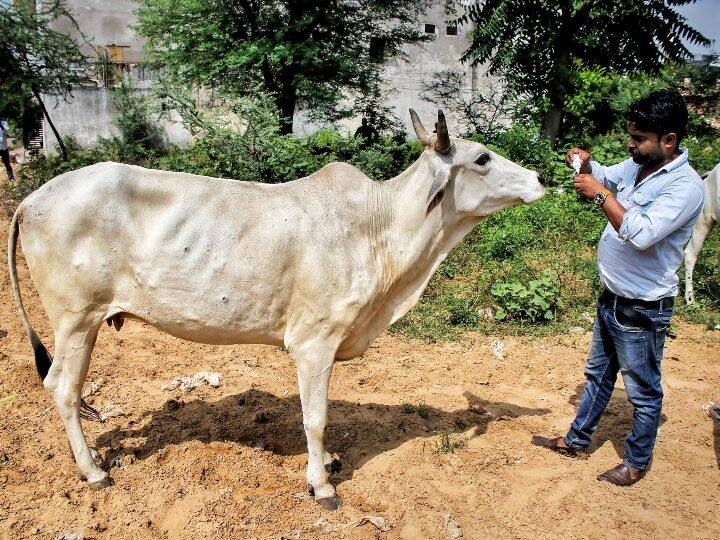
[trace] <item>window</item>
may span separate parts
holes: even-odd
[[[436,32],[436,28],[434,24],[426,23],[425,24],[425,33],[430,34],[435,34]]]
[[[457,36],[458,32],[458,30],[457,26],[451,25],[450,25],[446,27],[446,35],[451,36]]]

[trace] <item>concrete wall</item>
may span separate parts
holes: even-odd
[[[407,134],[414,136],[414,132],[408,110],[412,108],[416,110],[427,129],[433,130],[439,104],[425,101],[420,98],[423,84],[431,82],[436,72],[453,70],[465,74],[465,92],[470,93],[484,86],[495,84],[495,80],[484,75],[488,69],[484,66],[472,66],[468,63],[462,64],[459,60],[471,42],[468,33],[472,30],[472,26],[462,26],[457,29],[457,36],[447,35],[447,21],[453,17],[444,11],[445,2],[440,2],[428,10],[417,22],[419,30],[424,32],[426,23],[435,24],[434,40],[418,45],[406,46],[404,50],[408,58],[391,60],[385,65],[384,78],[385,86],[390,90],[386,104],[392,108],[394,113],[404,126]],[[294,123],[294,132],[302,134],[311,133],[322,127],[312,123],[301,110],[296,115]],[[340,122],[342,129],[353,134],[361,122],[360,116]],[[457,122],[450,112],[447,116],[449,131],[457,133]]]
[[[470,43],[467,33],[472,29],[468,26],[458,27],[458,36],[450,36],[446,34],[447,26],[446,21],[452,17],[445,13],[444,3],[440,3],[428,11],[418,22],[421,32],[427,23],[434,24],[436,31],[433,41],[417,46],[407,47],[408,61],[394,60],[390,61],[385,70],[385,76],[394,91],[389,98],[389,102],[398,118],[404,123],[407,133],[414,134],[408,110],[411,106],[417,111],[424,125],[431,130],[437,118],[438,104],[426,102],[420,99],[422,84],[431,82],[436,72],[451,70],[465,73],[466,86],[465,91],[469,93],[473,90],[473,82],[477,77],[478,68],[460,62],[460,59]],[[448,126],[452,134],[456,126],[454,118],[448,114]]]
[[[80,29],[91,44],[83,48],[89,56],[94,56],[94,47],[98,45],[104,47],[111,45],[123,46],[123,62],[135,63],[143,60],[142,49],[145,41],[130,28],[138,21],[133,11],[138,7],[135,2],[128,0],[66,0],[66,6],[73,15]],[[82,38],[70,21],[57,21],[56,29],[73,37],[80,42]]]
[[[407,60],[390,60],[384,70],[385,85],[391,90],[388,102],[410,135],[414,134],[408,111],[410,107],[416,109],[428,130],[434,126],[438,105],[423,101],[419,98],[423,82],[429,82],[437,71],[455,70],[466,74],[466,91],[471,93],[478,85],[478,81],[486,69],[459,63],[459,59],[470,43],[467,33],[472,29],[467,26],[458,28],[458,36],[447,35],[447,20],[453,17],[445,12],[445,2],[439,2],[418,20],[418,28],[424,32],[426,22],[435,25],[434,40],[421,45],[406,47]],[[75,16],[80,28],[93,46],[86,47],[89,56],[95,57],[94,46],[123,45],[123,61],[130,64],[142,62],[143,41],[129,28],[137,19],[133,12],[137,5],[132,0],[67,0],[67,6]],[[107,89],[103,88],[77,89],[69,102],[52,103],[56,108],[50,107],[51,116],[62,134],[72,133],[82,145],[92,145],[98,135],[106,136],[116,131],[113,122],[114,108]],[[302,111],[297,111],[294,121],[294,132],[300,134],[312,133],[321,127],[312,123]],[[190,136],[181,126],[165,122],[169,142],[185,144]],[[143,73],[142,65],[127,66],[135,75],[136,82],[141,89],[149,88],[152,83],[152,74]],[[340,127],[351,134],[360,124],[360,117],[345,120]],[[79,38],[78,32],[68,23],[58,24],[57,29]],[[45,124],[45,142],[54,145],[53,135]],[[456,124],[452,114],[447,114],[450,131],[455,131]],[[493,84],[486,77],[483,84]]]
[[[111,88],[81,88],[73,91],[73,97],[65,102],[49,96],[44,97],[46,105],[51,118],[61,136],[73,135],[81,146],[93,146],[99,136],[106,137],[119,132],[113,121],[116,111]],[[170,122],[165,120],[155,119],[163,130],[165,143],[184,145],[189,141],[190,134],[178,121]],[[43,137],[44,149],[49,150],[56,146],[57,142],[49,125],[45,121]],[[146,89],[137,89],[138,96],[144,96],[150,92]]]

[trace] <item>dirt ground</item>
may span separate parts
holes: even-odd
[[[563,434],[571,419],[584,381],[582,371],[590,333],[539,339],[518,339],[470,334],[464,342],[428,344],[385,334],[362,358],[336,364],[332,378],[327,448],[341,455],[343,468],[331,478],[345,504],[336,512],[324,510],[305,495],[306,450],[294,367],[285,352],[268,346],[210,346],[180,341],[138,322],[127,321],[121,331],[102,327],[86,384],[103,379],[106,383],[88,399],[96,408],[117,404],[126,414],[100,423],[84,422],[87,435],[116,484],[101,492],[90,491],[78,477],[59,416],[36,374],[30,347],[15,308],[6,270],[0,276],[0,538],[52,538],[65,531],[81,532],[86,539],[283,538],[459,538],[536,538],[548,535],[566,538],[720,538],[720,437],[700,406],[720,396],[720,333],[678,322],[678,338],[668,342],[664,363],[665,409],[651,472],[637,485],[624,489],[596,481],[596,475],[619,462],[632,411],[619,385],[595,437],[589,461],[570,460],[529,444],[532,434]],[[47,346],[53,343],[50,327],[21,258],[20,279],[28,315]],[[162,383],[201,370],[217,371],[224,377],[220,388],[204,386],[187,393],[161,390]],[[466,446],[448,454],[436,451],[441,432],[469,438]],[[8,218],[1,216],[0,259],[5,262]],[[506,344],[504,359],[495,359],[490,345],[495,338]],[[385,531],[359,520],[366,516],[382,517]],[[407,412],[402,404],[425,405],[422,415]],[[468,410],[471,404],[483,406],[493,418]]]

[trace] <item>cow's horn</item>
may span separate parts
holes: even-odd
[[[423,144],[428,145],[431,143],[431,136],[424,127],[421,122],[418,115],[414,109],[410,108],[409,110],[415,132],[418,138]]]
[[[438,153],[445,154],[449,152],[451,148],[451,145],[446,122],[443,111],[438,109],[438,121],[436,124],[436,139],[434,145],[435,149]]]

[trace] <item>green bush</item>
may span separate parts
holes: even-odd
[[[533,322],[553,320],[559,303],[559,292],[558,288],[552,279],[547,277],[537,280],[533,280],[525,284],[517,282],[504,283],[498,282],[494,283],[491,289],[491,293],[499,306],[495,313],[495,318],[500,321],[507,319],[526,320]]]
[[[6,184],[5,189],[11,197],[17,200],[21,200],[51,179],[61,174],[104,161],[123,161],[123,145],[119,139],[112,137],[99,139],[97,146],[89,149],[82,149],[73,137],[68,136],[63,139],[69,157],[65,162],[59,153],[55,152],[46,155],[39,152],[28,152],[28,161],[18,168],[17,181],[13,184]]]
[[[704,137],[690,136],[683,140],[681,144],[688,148],[689,160],[691,164],[699,174],[709,171],[715,167],[720,161],[720,139],[716,136],[706,136]]]
[[[123,144],[122,149],[125,155],[122,161],[137,160],[147,157],[148,152],[161,148],[163,144],[161,128],[151,118],[149,100],[136,89],[130,87],[124,81],[119,88],[113,90],[113,99],[116,110],[114,121],[119,131],[119,137]]]
[[[448,321],[450,325],[466,328],[473,328],[478,324],[479,317],[472,298],[468,298],[448,296],[442,299],[449,314]]]

